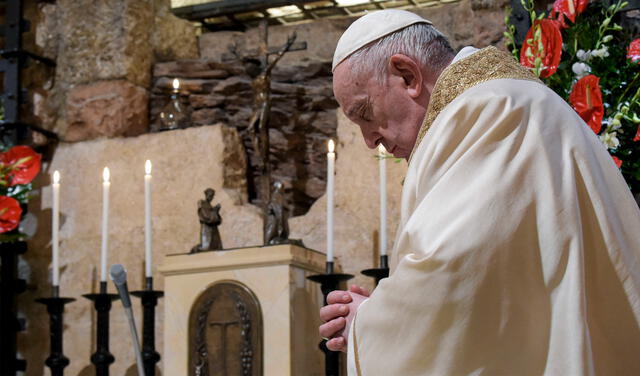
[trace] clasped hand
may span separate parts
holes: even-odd
[[[326,344],[328,350],[346,352],[347,348],[347,340],[350,326],[360,304],[369,297],[369,292],[360,286],[352,285],[348,291],[337,290],[329,293],[327,297],[327,305],[320,309],[320,317],[324,323],[319,328],[319,332],[321,337],[329,339]]]

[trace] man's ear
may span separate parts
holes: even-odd
[[[388,67],[389,74],[393,80],[393,78],[401,79],[403,83],[404,87],[407,91],[410,97],[415,98],[419,97],[422,92],[424,77],[420,67],[414,59],[402,54],[397,54],[390,57]]]

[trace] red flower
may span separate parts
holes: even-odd
[[[633,63],[637,63],[640,59],[640,38],[632,41],[628,47],[627,52],[627,58],[631,60]]]
[[[635,136],[633,140],[633,141],[638,142],[636,141],[640,141],[640,125],[639,125]]]
[[[588,7],[589,0],[555,0],[553,5],[553,9],[550,14],[550,18],[555,19],[559,22],[563,29],[568,27],[564,19],[565,15],[572,23],[575,23],[576,16],[584,11]]]
[[[622,162],[620,159],[614,156],[612,156],[613,159],[615,164],[616,164],[618,168],[621,168]]]
[[[8,232],[14,229],[18,226],[22,212],[22,210],[17,200],[13,198],[5,196],[0,196],[0,233]]]
[[[562,37],[557,20],[543,19],[541,20],[536,20],[534,24],[529,30],[525,38],[525,41],[521,49],[520,60],[521,65],[530,68],[535,68],[536,64],[536,59],[540,58],[542,64],[542,68],[540,72],[540,77],[545,78],[553,75],[556,71],[560,62],[562,51]],[[538,33],[540,40],[534,38]]]
[[[41,155],[37,153],[31,148],[27,146],[14,146],[11,149],[4,153],[0,154],[0,163],[2,163],[3,167],[8,170],[9,182],[8,182],[10,186],[21,184],[26,184],[32,181],[39,172],[41,160]]]
[[[599,78],[593,75],[589,75],[579,80],[574,86],[569,98],[569,101],[574,109],[596,134],[600,133],[604,113],[604,109],[601,91],[599,85]]]

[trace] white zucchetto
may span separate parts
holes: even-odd
[[[431,25],[431,22],[413,13],[407,11],[394,9],[389,9],[371,12],[361,17],[351,24],[348,29],[344,32],[337,44],[333,59],[332,71],[345,59],[358,50],[368,44],[392,33],[417,23],[423,23]]]

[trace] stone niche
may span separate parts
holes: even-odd
[[[317,284],[307,280],[307,276],[323,272],[326,257],[318,252],[292,245],[273,246],[166,256],[160,270],[164,277],[165,297],[164,354],[172,354],[164,357],[164,373],[168,375],[212,376],[217,375],[257,375],[274,376],[297,375],[322,375],[323,354],[318,349],[318,311],[322,304],[322,297]]]
[[[326,176],[325,157],[329,138],[336,139],[336,115],[337,103],[333,97],[331,82],[331,62],[301,62],[297,65],[279,65],[273,70],[271,95],[272,103],[269,124],[270,148],[270,160],[273,179],[283,182],[285,190],[285,198],[293,216],[305,215],[312,203],[324,193]],[[210,59],[171,61],[154,66],[154,83],[151,91],[150,104],[151,123],[155,123],[154,128],[160,121],[160,113],[169,102],[173,77],[181,80],[181,100],[190,115],[190,126],[198,126],[221,122],[237,129],[244,147],[248,167],[246,177],[248,190],[245,201],[253,202],[256,198],[255,188],[260,172],[254,167],[258,164],[248,130],[254,108],[252,82],[240,64],[218,62]],[[300,52],[290,52],[294,55]]]

